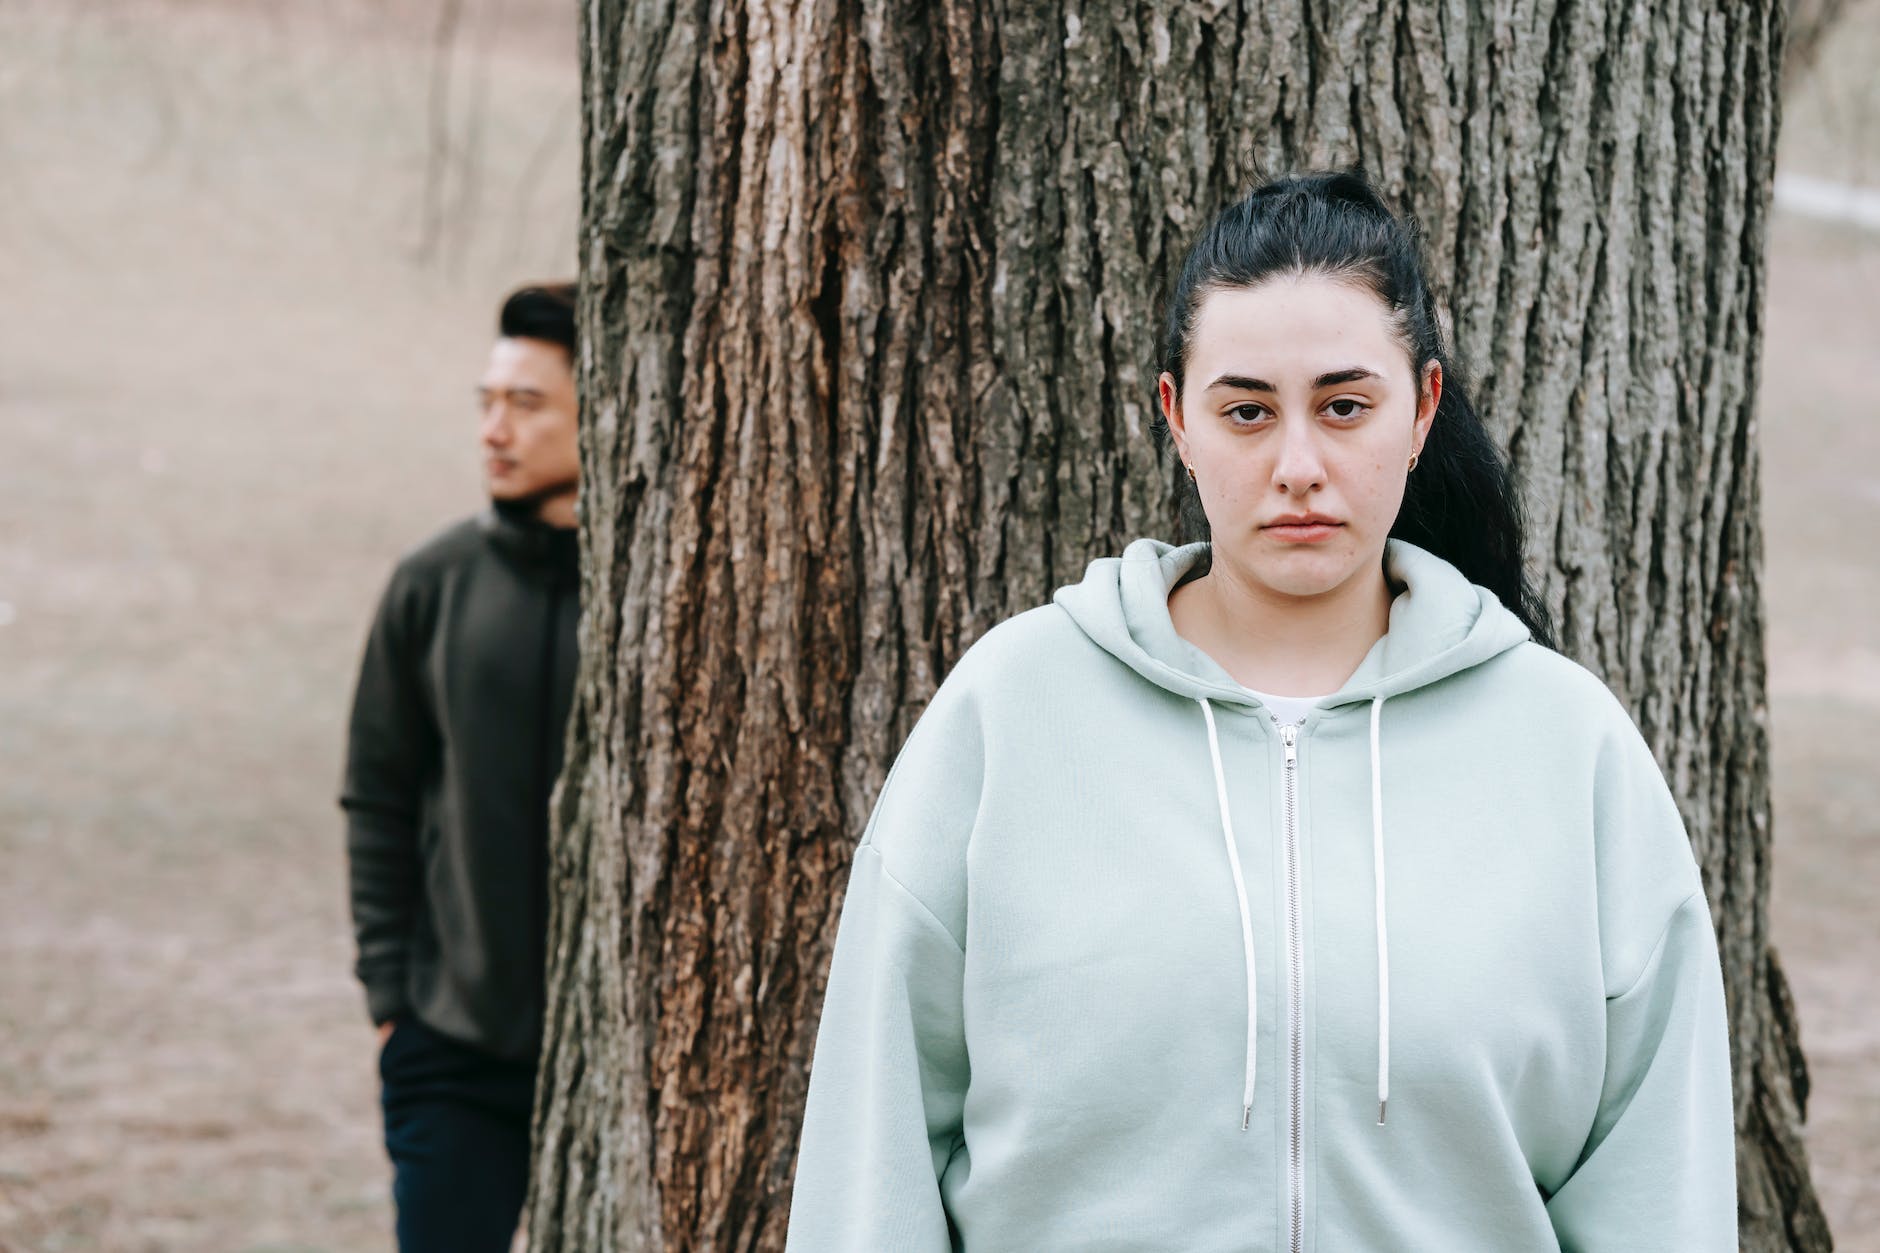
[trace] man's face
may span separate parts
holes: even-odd
[[[503,501],[545,499],[574,492],[578,482],[577,400],[569,355],[557,345],[534,339],[503,338],[496,340],[477,390],[482,417],[479,428],[487,487],[492,499]]]

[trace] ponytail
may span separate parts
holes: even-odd
[[[1554,646],[1547,608],[1526,577],[1523,550],[1525,522],[1507,464],[1473,408],[1469,382],[1449,352],[1443,351],[1436,358],[1442,369],[1443,387],[1435,417],[1414,469],[1406,481],[1404,500],[1390,534],[1444,558],[1473,582],[1487,588],[1528,627],[1537,641]]]

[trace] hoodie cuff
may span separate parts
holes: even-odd
[[[365,985],[365,990],[368,1013],[374,1025],[381,1025],[387,1021],[404,1016],[408,1008],[408,1002],[404,988],[403,971],[376,976],[373,981]]]

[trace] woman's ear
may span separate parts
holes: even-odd
[[[1174,441],[1178,455],[1185,464],[1188,460],[1185,425],[1181,412],[1178,389],[1172,373],[1164,371],[1158,379],[1158,395],[1163,417]]]
[[[1425,367],[1419,390],[1419,403],[1413,430],[1412,454],[1418,456],[1427,438],[1439,408],[1444,381],[1441,363],[1432,359]]]

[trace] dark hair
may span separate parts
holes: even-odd
[[[575,357],[576,327],[575,319],[576,285],[572,281],[525,286],[512,293],[503,303],[498,319],[499,333],[503,338],[526,338],[557,345],[567,352],[572,363]]]
[[[1446,559],[1472,581],[1493,591],[1542,643],[1553,644],[1547,607],[1527,579],[1523,562],[1524,519],[1508,466],[1471,404],[1468,384],[1443,333],[1416,226],[1391,211],[1359,168],[1282,177],[1265,182],[1218,214],[1190,248],[1168,305],[1160,362],[1181,392],[1188,349],[1201,302],[1216,290],[1252,287],[1276,276],[1313,274],[1360,285],[1383,301],[1418,379],[1431,360],[1441,365],[1443,381],[1436,417],[1406,486],[1404,501],[1390,533]],[[1184,467],[1172,467],[1185,531],[1198,538],[1210,532]],[[1172,440],[1160,407],[1152,427],[1158,451],[1166,452]]]

